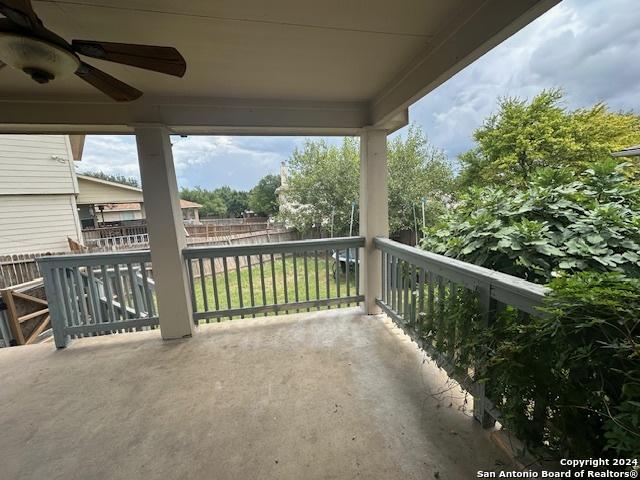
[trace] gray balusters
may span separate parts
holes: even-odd
[[[265,306],[267,305],[266,293],[265,282],[265,276],[263,262],[263,255],[259,253],[260,282],[261,284],[262,301],[262,305]],[[264,311],[264,316],[268,316],[268,312]]]
[[[276,275],[275,271],[276,267],[276,264],[273,253],[270,254],[271,268],[272,285],[273,293],[273,303],[274,305],[278,304],[277,288],[276,281]]]
[[[316,310],[320,309],[320,294],[319,273],[318,250],[314,250],[314,262],[315,284],[315,298],[317,302],[316,306]]]
[[[205,266],[203,258],[199,258],[198,263],[200,275],[200,289],[201,289],[204,306],[204,311],[209,311],[209,306],[207,290],[205,282]],[[198,311],[197,305],[195,308],[194,306],[194,311]],[[207,318],[207,323],[209,320]]]
[[[231,299],[229,283],[229,274],[228,270],[227,257],[223,257],[223,273],[225,288],[227,307],[228,310],[232,309],[231,304]],[[229,319],[233,318],[230,314]]]
[[[236,274],[238,294],[239,308],[243,308],[244,305],[243,302],[242,287],[241,274],[239,258],[238,256],[235,256],[234,259],[235,260]],[[240,318],[244,318],[244,314],[242,314]]]
[[[341,268],[340,259],[340,250],[338,249],[335,253],[335,260],[336,258],[335,264],[336,290],[336,294],[337,298],[341,298],[340,287]],[[338,308],[340,308],[342,303],[338,303]]]
[[[215,261],[215,257],[210,257],[212,284],[214,299],[214,304],[216,313],[220,310],[220,306],[218,289],[217,276]],[[219,323],[221,317],[218,315],[215,317]]]
[[[255,307],[254,289],[253,284],[252,266],[251,261],[251,256],[249,255],[246,257],[247,261],[247,266],[248,276],[250,295],[250,301],[251,307]],[[255,318],[255,313],[252,313],[252,318]]]
[[[284,303],[288,305],[288,290],[287,283],[286,262],[286,257],[284,253],[281,254],[282,262],[283,283],[284,299]],[[288,308],[284,311],[289,314],[289,312]]]
[[[298,281],[297,259],[297,255],[294,251],[293,256],[293,267],[294,289],[294,294],[295,302],[297,303],[299,302]],[[296,312],[299,312],[299,309],[296,309]]]
[[[309,279],[308,264],[307,251],[303,252],[303,266],[304,264],[303,270],[304,276],[305,292],[305,296],[307,303],[310,299],[309,292]],[[309,307],[307,307],[307,311],[311,311]]]
[[[331,298],[330,287],[330,275],[329,258],[329,254],[330,256],[329,250],[325,250],[324,254],[325,260],[325,275],[326,299],[327,299]],[[331,306],[329,303],[328,307],[330,310]]]

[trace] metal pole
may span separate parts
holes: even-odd
[[[416,213],[415,204],[413,204],[412,207],[413,214],[414,218],[415,238],[416,245],[418,245],[419,241],[418,234],[418,226]]]
[[[424,197],[422,197],[421,202],[422,210],[422,214],[423,230],[426,226],[426,221],[425,210],[426,198]],[[423,233],[424,235],[424,230]]]
[[[352,236],[353,226],[354,217],[355,203],[356,205],[355,201],[352,201],[351,206],[350,228],[349,232],[349,236]]]

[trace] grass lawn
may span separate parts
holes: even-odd
[[[265,296],[263,300],[260,266],[253,260],[251,269],[245,267],[240,269],[240,280],[241,288],[238,288],[238,280],[235,268],[230,268],[228,274],[228,283],[230,307],[227,302],[227,291],[225,287],[224,273],[216,273],[216,280],[220,310],[241,307],[240,298],[240,290],[242,294],[242,307],[252,306],[251,293],[253,285],[253,304],[257,306],[279,304],[285,304],[285,276],[286,278],[286,298],[288,302],[296,302],[296,275],[298,288],[297,301],[343,297],[347,296],[346,272],[341,272],[339,277],[340,291],[338,296],[338,283],[335,277],[335,261],[330,257],[328,264],[329,281],[327,284],[327,268],[324,257],[319,257],[316,265],[315,258],[311,255],[307,256],[308,285],[305,281],[304,257],[296,257],[295,267],[293,257],[286,257],[283,265],[282,258],[277,255],[273,266],[269,260],[269,256],[265,256],[263,265]],[[205,279],[205,289],[209,308],[205,310],[205,297],[203,293],[201,279],[195,278],[195,293],[198,312],[216,310],[213,279],[209,274]],[[354,270],[349,273],[349,295],[356,295]],[[275,273],[275,293],[273,278]],[[316,284],[316,266],[318,280]],[[320,308],[326,310],[326,306]],[[255,314],[260,316],[265,314]]]

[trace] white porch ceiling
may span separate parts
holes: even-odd
[[[22,73],[5,67],[0,73],[0,131],[30,131],[127,132],[133,123],[164,122],[178,133],[346,133],[372,124],[392,129],[407,123],[406,107],[555,4],[557,0],[323,0],[174,1],[166,0],[49,0],[32,2],[44,25],[68,40],[82,39],[175,46],[188,62],[184,79],[92,59],[88,62],[145,92],[143,98],[128,104],[115,103],[76,77],[60,78],[46,85],[38,85]]]

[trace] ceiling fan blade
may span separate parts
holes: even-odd
[[[144,93],[123,82],[92,66],[83,62],[75,73],[81,78],[116,101],[123,102],[133,101],[141,96]]]
[[[119,43],[79,40],[73,40],[71,44],[73,49],[76,53],[95,58],[128,65],[180,77],[184,75],[186,68],[186,62],[179,52],[174,47],[165,47]]]
[[[43,24],[34,11],[30,0],[0,0],[0,12],[6,17],[16,24],[24,28],[35,29],[41,26]]]

